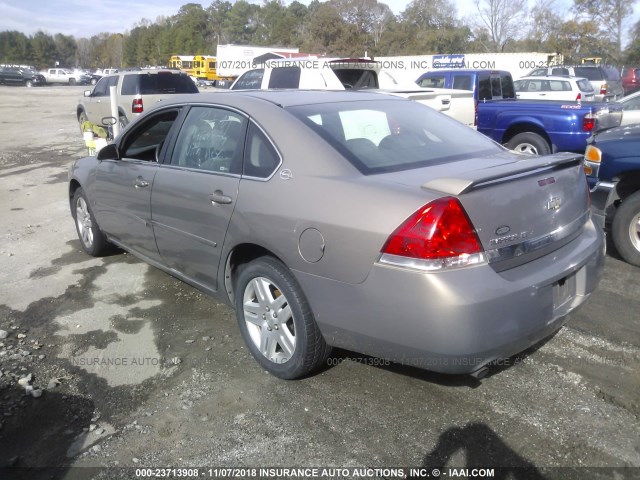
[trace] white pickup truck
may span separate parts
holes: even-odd
[[[373,90],[418,101],[447,115],[470,127],[475,128],[475,104],[472,92],[464,90],[422,88],[414,83],[403,83],[398,81],[388,72],[382,69],[377,61],[365,59],[329,59],[310,57],[267,61],[263,68],[256,68],[246,71],[238,77],[230,88],[231,90],[284,88],[334,90]]]
[[[63,68],[52,68],[38,72],[45,77],[46,84],[57,84],[74,85],[87,84],[91,83],[91,79],[89,75]]]

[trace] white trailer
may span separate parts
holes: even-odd
[[[226,77],[236,77],[245,71],[250,69],[257,68],[261,65],[261,57],[267,57],[272,59],[279,58],[288,58],[289,55],[299,53],[299,48],[264,47],[241,45],[229,45],[218,45],[216,54],[218,75]]]
[[[435,69],[484,69],[509,71],[514,79],[520,78],[535,68],[545,67],[562,63],[563,59],[561,54],[533,52],[522,52],[518,53],[484,53],[407,56],[378,57],[374,59],[382,64],[383,68],[394,74],[398,78],[408,81],[415,81],[419,76],[427,71]]]

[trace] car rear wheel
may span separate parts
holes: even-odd
[[[640,266],[640,192],[636,192],[623,200],[616,212],[612,224],[612,238],[617,250],[624,260],[633,265]]]
[[[82,188],[78,188],[74,193],[72,209],[72,214],[75,221],[77,233],[84,251],[91,256],[100,256],[108,252],[110,245],[105,236],[100,229],[96,221],[85,194]]]
[[[76,80],[74,78],[70,78],[72,79],[69,79],[69,85],[74,86],[76,84]]]
[[[33,81],[31,80],[27,80],[25,81],[25,85],[27,88],[31,88],[33,85]]]
[[[315,321],[311,309],[301,288],[287,267],[279,261],[270,257],[261,257],[244,266],[238,274],[235,291],[236,312],[240,331],[252,355],[263,368],[275,376],[285,379],[295,379],[307,375],[320,367],[327,359],[331,350],[325,341]]]
[[[79,115],[78,116],[78,120],[81,132],[82,133],[83,133],[82,126],[84,122],[88,121],[88,117],[86,113],[87,112],[81,111]]]
[[[516,135],[509,140],[506,145],[508,148],[522,154],[539,155],[546,155],[551,153],[551,148],[545,139],[537,133],[531,132],[525,132]]]

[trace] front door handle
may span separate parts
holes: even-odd
[[[134,187],[137,189],[140,188],[144,188],[149,186],[149,182],[145,180],[140,176],[138,177],[137,177],[134,183]]]
[[[209,195],[209,199],[211,200],[212,204],[231,204],[232,202],[232,198],[223,194],[224,193],[220,190],[216,190],[213,194]]]

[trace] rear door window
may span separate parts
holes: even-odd
[[[472,79],[471,75],[465,74],[453,74],[453,81],[452,88],[454,89],[469,90],[473,90]]]
[[[139,74],[125,75],[123,78],[122,95],[150,94],[169,93],[173,94],[186,93],[198,93],[198,90],[194,83],[187,75],[181,74],[175,74],[171,72],[163,72],[155,74]]]

